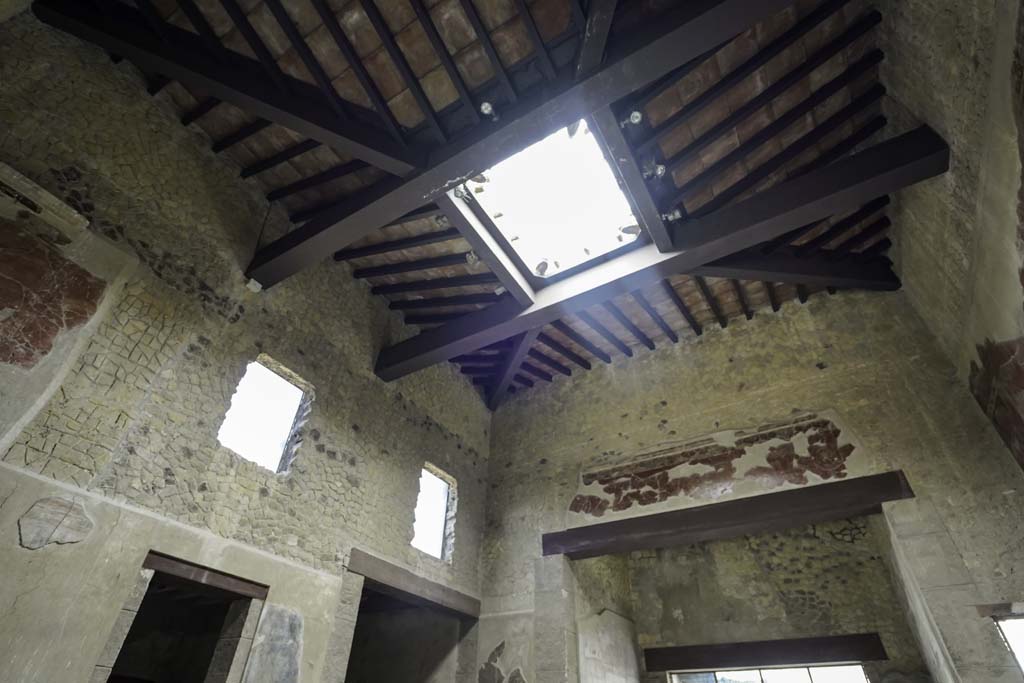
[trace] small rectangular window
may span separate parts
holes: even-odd
[[[1024,616],[1014,616],[996,619],[996,623],[1004,640],[1014,656],[1019,667],[1024,671]]]
[[[291,461],[289,450],[297,425],[297,419],[306,392],[301,388],[267,366],[271,361],[262,357],[249,363],[237,388],[218,434],[218,442],[243,458],[275,472],[286,470]]]
[[[450,559],[453,541],[455,491],[454,480],[432,465],[426,464],[421,471],[415,513],[412,546],[438,559]]]

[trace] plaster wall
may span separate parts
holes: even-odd
[[[724,430],[772,423],[787,415],[809,410],[833,410],[862,445],[886,469],[903,469],[918,498],[886,505],[886,515],[895,532],[893,543],[904,551],[903,564],[944,642],[953,674],[963,681],[1021,681],[1020,676],[991,623],[979,618],[973,605],[1016,599],[1024,590],[1020,579],[1021,488],[1024,477],[905,295],[846,294],[813,297],[806,305],[787,305],[777,314],[759,312],[751,321],[732,324],[725,330],[708,330],[701,339],[609,365],[531,393],[528,401],[515,397],[495,414],[487,527],[483,558],[485,615],[518,611],[521,615],[540,608],[531,590],[541,567],[553,558],[540,559],[540,534],[567,528],[571,499],[588,464],[619,453],[624,461],[666,440],[695,437]],[[480,652],[485,653],[499,634],[481,634]],[[546,634],[534,632],[536,648]],[[944,663],[928,660],[933,672]]]
[[[5,387],[2,442],[3,546],[5,626],[18,636],[4,639],[4,676],[17,681],[86,680],[57,670],[92,666],[120,603],[115,594],[129,586],[148,547],[271,585],[271,598],[302,616],[302,681],[342,680],[358,601],[340,587],[349,550],[356,545],[422,576],[472,595],[479,595],[478,553],[483,527],[484,480],[489,449],[489,414],[466,379],[444,366],[386,385],[371,373],[377,349],[411,332],[342,265],[323,264],[266,292],[251,292],[241,274],[259,239],[286,230],[284,213],[268,204],[255,186],[238,180],[238,170],[213,154],[204,135],[181,126],[161,98],[149,98],[135,69],[21,14],[0,24],[0,158],[90,219],[89,238],[121,251],[124,263],[140,262],[138,268],[114,271],[95,314],[41,360],[46,380]],[[296,460],[287,474],[270,473],[219,445],[216,435],[245,366],[263,352],[311,384],[315,395]],[[452,561],[438,561],[410,547],[419,474],[425,460],[457,479],[459,496]],[[30,551],[19,546],[14,521],[55,486],[89,502],[96,527],[85,542]],[[92,249],[64,253],[88,271],[102,261]],[[16,377],[17,368],[3,367],[0,377]]]

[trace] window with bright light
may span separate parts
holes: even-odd
[[[997,619],[996,623],[1007,645],[1013,654],[1019,666],[1024,670],[1024,616],[1016,616]]]
[[[671,683],[868,683],[862,665],[834,665],[828,666],[781,668],[692,673],[675,673],[670,676]]]
[[[412,546],[438,559],[450,559],[452,550],[455,503],[455,481],[428,463],[421,471],[415,514]]]
[[[287,451],[295,429],[296,421],[305,393],[300,387],[257,360],[248,364],[235,392],[218,435],[218,442],[243,458],[275,472],[285,471],[290,463]]]
[[[564,128],[499,163],[466,184],[468,188],[533,275],[548,277],[605,254],[636,240],[640,230],[630,205],[594,136],[583,119],[576,125]]]

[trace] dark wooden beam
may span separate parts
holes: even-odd
[[[259,161],[253,163],[243,168],[240,173],[241,177],[247,178],[263,172],[321,146],[321,142],[311,139],[307,139]]]
[[[521,374],[514,374],[513,380],[518,383],[527,388],[532,388],[535,384],[532,380],[528,378]],[[514,387],[510,386],[509,385],[507,393],[514,393]]]
[[[647,136],[636,144],[637,152],[646,152],[653,148],[659,136],[675,128],[683,121],[690,120],[745,79],[791,46],[831,16],[842,9],[851,0],[831,0],[824,3],[806,16],[760,51],[694,98],[679,110],[653,128]]]
[[[769,301],[771,307],[774,312],[778,312],[780,309],[780,305],[776,291],[773,283],[769,281],[765,281],[762,283],[765,288]]]
[[[479,599],[460,592],[448,587],[421,577],[408,570],[371,555],[358,548],[353,548],[346,566],[347,571],[364,576],[364,586],[414,604],[443,609],[464,618],[476,619],[480,616],[481,604]]]
[[[436,114],[419,81],[402,52],[376,4],[376,0],[359,0],[360,6],[368,18],[373,29],[381,41],[397,72],[416,102],[429,126],[434,132],[439,142],[443,143],[447,141],[447,136]]]
[[[521,366],[522,370],[545,382],[550,382],[554,379],[551,374],[542,370],[528,362],[524,361]]]
[[[290,86],[279,66],[260,36],[250,22],[246,13],[241,7],[236,0],[221,0],[221,4],[234,25],[257,58],[264,71],[268,75],[275,86],[282,92],[290,92]]]
[[[464,312],[458,312],[454,313],[416,314],[406,314],[404,317],[404,322],[409,325],[415,325],[419,326],[443,324],[457,319],[466,313]]]
[[[703,133],[665,162],[668,170],[667,178],[718,139],[790,89],[810,76],[813,72],[852,44],[881,22],[881,15],[877,12],[871,12],[838,37],[820,49],[803,62],[756,96],[737,108],[729,115]]]
[[[590,362],[550,336],[541,332],[538,336],[538,341],[570,361],[584,369],[589,370],[592,366]]]
[[[375,372],[387,381],[479,347],[543,325],[590,306],[651,285],[670,275],[694,271],[715,261],[740,252],[813,221],[856,207],[874,198],[943,173],[949,168],[949,148],[931,128],[922,127],[818,170],[774,186],[772,190],[731,205],[705,217],[689,220],[675,230],[674,242],[680,251],[661,254],[654,245],[646,245],[539,290],[535,303],[524,310],[513,300],[499,303],[437,330],[432,330],[382,350]]]
[[[180,119],[182,125],[187,126],[203,117],[210,112],[222,102],[215,98],[205,98],[194,107],[183,114]]]
[[[338,165],[271,191],[266,196],[269,201],[276,201],[295,194],[321,185],[346,176],[368,167],[365,161],[353,160]]]
[[[861,515],[879,513],[884,502],[914,497],[910,486],[901,470],[808,486],[705,505],[584,526],[542,535],[543,555],[563,554],[573,559],[577,559],[684,545],[777,531]]]
[[[431,203],[413,210],[380,227],[389,227],[414,220],[437,217],[443,215],[435,204]],[[345,201],[331,200],[333,201],[299,210],[290,215],[290,219],[296,223],[308,221],[325,210],[337,206]]]
[[[603,149],[640,225],[644,229],[661,251],[672,251],[671,236],[657,204],[646,183],[629,144],[624,136],[617,117],[609,107],[594,112],[590,118],[595,138]]]
[[[745,317],[750,321],[753,317],[753,312],[749,305],[746,293],[740,281],[734,278],[730,280]]]
[[[437,206],[470,245],[479,258],[484,261],[510,295],[523,306],[531,305],[535,295],[533,288],[516,266],[513,261],[493,236],[491,229],[496,230],[487,214],[462,186],[436,198]]]
[[[702,297],[721,328],[726,328],[728,324],[727,318],[723,315],[717,299],[708,286],[703,276],[698,275],[694,275],[694,280]]]
[[[841,254],[854,251],[858,247],[874,238],[874,237],[887,231],[891,226],[891,220],[884,216],[879,219],[844,241],[835,247],[834,252],[837,256],[831,258],[838,258]]]
[[[632,349],[617,337],[609,330],[585,310],[581,310],[576,312],[577,317],[614,347],[627,357],[633,357]]]
[[[496,294],[468,294],[445,297],[422,299],[398,300],[390,302],[389,308],[393,310],[414,310],[472,305],[485,305],[495,303],[500,296]]]
[[[697,3],[687,3],[669,12],[658,25],[623,42],[619,50],[611,50],[604,66],[592,75],[574,83],[570,73],[501,112],[495,121],[487,121],[471,130],[458,141],[433,152],[425,170],[406,179],[379,183],[355,200],[327,210],[299,228],[260,249],[247,270],[248,276],[268,287],[357,240],[400,215],[430,201],[487,168],[585,116],[615,102],[713,46],[745,30],[788,5],[791,0],[703,0]]]
[[[438,31],[428,10],[421,0],[410,0],[416,16],[441,64],[449,78],[473,124],[479,124],[480,116],[475,103],[463,78]]]
[[[151,550],[147,554],[142,564],[143,568],[149,569],[197,583],[218,588],[241,596],[265,601],[269,591],[268,587],[234,575],[224,573],[214,569],[176,558]]]
[[[622,326],[639,342],[651,350],[655,350],[655,343],[637,326],[611,301],[606,301],[602,305],[616,320]]]
[[[577,63],[575,76],[577,80],[590,74],[600,66],[604,57],[605,49],[617,6],[617,0],[590,0],[586,18],[583,38]]]
[[[702,327],[695,318],[672,284],[667,280],[662,280],[661,284],[668,298],[675,306],[680,314],[681,314],[696,336],[701,336],[703,331]]]
[[[640,290],[635,290],[632,294],[633,299],[640,305],[651,319],[673,343],[678,343],[678,337],[674,330],[668,324],[651,304]]]
[[[885,95],[885,89],[879,83],[871,88],[811,130],[790,144],[779,153],[762,163],[739,180],[716,194],[713,198],[692,214],[695,216],[703,216],[714,212],[730,203],[756,187],[805,153],[870,106],[878,102]]]
[[[349,248],[335,253],[334,260],[339,261],[345,261],[375,255],[394,252],[457,239],[462,237],[456,228],[449,229],[421,234],[389,241],[358,247]]]
[[[712,277],[751,281],[779,282],[801,286],[826,287],[875,291],[893,291],[900,288],[900,282],[887,263],[853,254],[847,259],[840,260],[829,258],[830,254],[815,258],[799,257],[793,248],[786,248],[766,255],[754,249],[728,256],[693,270],[694,274]]]
[[[555,320],[550,323],[555,329],[572,341],[603,362],[607,363],[611,363],[611,356],[598,347],[585,337],[572,328],[562,320]]]
[[[488,407],[492,410],[496,409],[506,397],[508,387],[515,378],[521,365],[538,334],[540,330],[528,330],[516,336],[513,340],[513,347],[506,356],[499,371],[497,380],[489,390],[487,398]],[[530,386],[530,382],[525,383]]]
[[[489,61],[496,80],[500,83],[510,103],[516,102],[518,98],[516,91],[504,67],[487,30],[480,17],[474,5],[472,0],[460,0],[460,4],[470,23]]]
[[[533,18],[526,0],[514,0],[520,18],[534,47],[535,59],[539,64],[540,71],[549,81],[555,79],[556,75],[555,68],[541,35]]]
[[[571,370],[565,365],[551,358],[545,354],[533,348],[531,348],[528,352],[529,357],[547,366],[557,372],[566,376],[571,376]]]
[[[197,36],[168,24],[165,30],[173,38],[166,43],[149,39],[150,33],[138,11],[120,3],[112,14],[105,15],[91,11],[87,4],[72,0],[36,0],[32,10],[43,22],[129,59],[143,67],[177,80],[259,117],[282,125],[392,173],[406,174],[423,163],[421,155],[398,145],[378,128],[355,121],[341,122],[333,110],[300,93],[309,93],[310,87],[292,78],[291,94],[283,92],[267,81],[262,68],[255,62],[226,50],[222,60],[210,59]]]
[[[497,277],[492,273],[485,273],[471,275],[396,283],[374,286],[370,293],[383,295],[470,286],[491,285],[499,284]]]
[[[724,172],[769,142],[777,140],[784,131],[876,66],[882,61],[883,56],[881,51],[875,50],[859,60],[735,148],[713,163],[707,166],[696,176],[686,182],[674,191],[674,197],[669,203],[673,204],[682,201],[683,196],[694,195],[709,185]],[[877,85],[877,97],[866,101],[867,104],[882,96],[884,89]]]
[[[688,670],[725,670],[865,662],[887,660],[888,656],[878,633],[858,634],[790,639],[650,648],[643,648],[645,670],[649,672]]]
[[[381,117],[388,131],[395,140],[402,141],[403,137],[401,128],[389,106],[359,57],[353,46],[339,24],[337,17],[327,4],[326,0],[312,0],[313,5],[332,38],[337,48],[342,54],[359,81],[363,89],[375,110]]]
[[[193,0],[178,0],[178,4],[189,21],[189,23],[193,26],[211,55],[218,58],[221,53],[221,44],[219,39],[203,13]]]
[[[468,252],[464,252],[401,262],[359,268],[353,271],[353,277],[359,279],[398,274],[458,265],[466,265]]]
[[[797,247],[795,252],[800,256],[811,256],[817,254],[830,243],[858,225],[863,221],[885,208],[889,203],[889,197],[883,197],[874,200],[850,215],[836,222],[818,235]]]
[[[310,74],[330,106],[341,120],[346,121],[351,117],[348,104],[342,99],[335,89],[331,80],[303,36],[298,29],[280,0],[264,0],[264,4],[268,7],[292,48],[298,55],[306,70]]]
[[[261,118],[244,125],[233,132],[225,136],[214,141],[211,148],[214,153],[220,153],[240,143],[246,139],[255,135],[270,126],[272,122],[262,119]]]

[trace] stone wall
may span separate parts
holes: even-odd
[[[924,653],[933,675],[944,667],[964,681],[1021,681],[991,622],[978,617],[974,605],[1018,599],[1024,590],[1017,568],[1024,560],[1020,546],[1023,475],[904,294],[849,293],[812,298],[807,305],[788,304],[778,313],[760,312],[751,320],[708,332],[698,341],[678,344],[626,361],[620,361],[510,400],[495,416],[483,565],[484,611],[480,634],[480,654],[507,639],[506,650],[522,647],[514,641],[531,638],[534,651],[552,638],[536,612],[543,605],[533,594],[552,558],[540,559],[540,534],[566,528],[582,471],[608,453],[619,453],[623,463],[671,438],[688,439],[725,430],[775,423],[789,415],[832,410],[882,468],[904,470],[918,498],[885,505],[894,548],[899,550],[900,595],[920,595],[911,625],[923,640],[932,622],[944,643],[927,642]]]
[[[889,660],[865,664],[870,681],[877,682],[897,672],[915,681],[928,675],[884,562],[886,537],[878,538],[869,518],[864,517],[768,534],[662,550],[631,553],[629,557],[630,594],[639,643],[642,648],[867,633],[879,633]]]
[[[14,481],[19,471],[153,513],[139,537],[130,524],[116,532],[99,519],[96,534],[134,547],[158,543],[163,530],[179,523],[257,552],[271,553],[291,569],[275,575],[275,581],[304,582],[306,574],[339,578],[354,544],[436,581],[473,595],[479,594],[478,553],[483,527],[484,480],[489,450],[489,414],[468,382],[444,365],[388,385],[371,373],[377,349],[409,333],[344,265],[326,263],[265,292],[248,291],[242,272],[260,236],[285,230],[284,216],[210,150],[208,139],[180,125],[160,99],[147,97],[140,76],[126,63],[115,66],[106,54],[43,26],[26,14],[0,24],[0,158],[88,217],[92,239],[115,245],[141,266],[104,294],[104,303],[68,324],[83,337],[75,349],[40,339],[28,352],[36,364],[47,362],[47,342],[64,350],[49,401],[46,387],[3,397],[22,412],[6,422],[0,440],[3,478]],[[316,394],[295,462],[285,475],[260,468],[219,445],[216,435],[245,366],[262,352],[312,384]],[[3,621],[12,628],[33,619],[35,637],[5,640],[3,660],[25,668],[5,668],[17,680],[57,680],[26,648],[43,653],[57,641],[76,643],[82,660],[96,659],[89,617],[101,625],[120,605],[94,601],[83,606],[79,625],[69,631],[58,623],[63,612],[49,607]],[[450,562],[435,560],[409,546],[420,468],[427,459],[457,479],[459,495],[454,555]],[[316,622],[306,621],[303,680],[338,680],[345,672],[321,671],[334,624],[351,624],[353,619],[334,614],[340,578],[323,595]],[[4,536],[5,584],[12,592],[34,579],[39,559]],[[60,605],[86,590],[87,574],[41,583]],[[222,557],[171,546],[165,551],[220,568]],[[31,503],[18,488],[10,515],[20,514]],[[55,556],[78,557],[71,548],[52,544],[46,551]],[[89,271],[92,253],[78,253],[73,261]],[[119,567],[142,559],[135,553],[116,560]],[[234,572],[248,577],[245,562],[232,564]],[[110,563],[108,549],[91,556]]]

